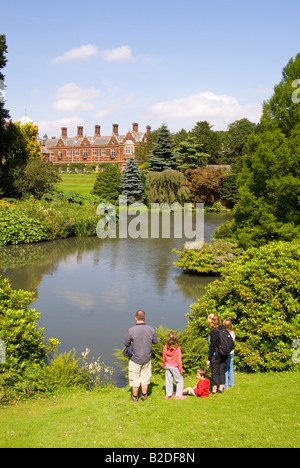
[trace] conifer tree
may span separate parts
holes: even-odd
[[[133,203],[141,199],[144,191],[144,187],[141,181],[141,175],[139,171],[138,166],[133,157],[130,157],[126,165],[121,177],[121,187],[122,195],[127,197],[128,203]]]
[[[93,194],[99,196],[102,200],[110,203],[114,203],[118,200],[120,192],[121,173],[117,165],[113,164],[107,164],[104,169],[104,171],[99,173],[95,182]]]
[[[299,92],[295,86],[300,84],[296,78],[300,76],[300,54],[291,60],[283,70],[283,76],[281,82],[275,86],[273,96],[264,104],[259,133],[250,135],[247,146],[247,153],[243,158],[243,167],[238,179],[240,200],[233,212],[235,230],[234,234],[238,239],[242,247],[259,246],[271,241],[278,240],[289,241],[300,236],[300,103],[296,98]]]
[[[170,132],[164,123],[159,130],[158,135],[157,141],[154,145],[150,159],[148,165],[148,172],[161,172],[165,170],[172,169],[177,170],[177,158],[174,149]]]
[[[209,157],[210,156],[202,151],[203,145],[198,143],[196,135],[189,134],[185,140],[181,141],[179,145],[177,150],[179,157],[179,167],[183,172],[188,169],[197,169],[207,164]]]

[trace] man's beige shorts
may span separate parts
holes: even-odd
[[[148,385],[150,384],[151,376],[151,360],[147,363],[141,365],[136,363],[131,360],[129,360],[129,386],[137,388],[141,385]]]

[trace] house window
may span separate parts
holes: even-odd
[[[111,151],[111,157],[112,159],[116,157],[116,151],[117,150],[113,149]]]
[[[102,149],[102,156],[105,156],[106,154],[106,149]]]
[[[95,148],[93,151],[93,156],[97,156],[97,151]]]
[[[88,151],[86,150],[84,150],[83,157],[85,159],[89,158],[88,157]]]
[[[134,152],[134,146],[126,146],[125,149],[125,154],[133,154]]]
[[[79,150],[76,150],[75,153],[76,156],[79,156]]]
[[[125,154],[133,154],[134,152],[134,144],[132,140],[127,140],[125,143]]]

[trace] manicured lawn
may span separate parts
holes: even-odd
[[[15,406],[0,407],[0,448],[39,447],[59,448],[64,447],[137,448],[183,448],[226,447],[298,447],[300,439],[300,372],[276,374],[239,374],[236,378],[236,386],[221,394],[204,399],[189,397],[185,400],[164,400],[164,381],[158,377],[153,378],[148,402],[131,403],[129,388],[121,389],[110,387],[89,393],[81,391],[63,392],[53,396],[22,402]],[[193,385],[195,379],[186,379],[185,385]]]
[[[97,174],[64,174],[60,175],[62,179],[61,183],[57,184],[56,188],[61,191],[68,192],[66,191],[71,191],[76,193],[80,193],[80,194],[89,196],[92,189],[93,189]]]

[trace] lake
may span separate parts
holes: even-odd
[[[179,258],[172,249],[183,250],[184,239],[110,239],[102,240],[97,237],[75,238],[29,245],[0,247],[0,275],[9,278],[14,289],[23,289],[36,292],[36,299],[32,307],[42,314],[37,326],[43,327],[46,337],[54,337],[60,340],[59,353],[75,348],[79,354],[87,348],[91,349],[91,356],[98,357],[107,365],[113,365],[117,359],[112,355],[115,348],[123,348],[123,339],[128,328],[135,324],[135,312],[139,309],[145,310],[147,323],[155,327],[162,325],[174,330],[186,327],[190,305],[204,294],[206,285],[216,278],[185,273],[174,267],[173,262]],[[205,240],[210,241],[212,234],[219,225],[230,218],[229,213],[205,213]],[[125,385],[125,379],[120,370],[116,368],[115,383],[120,386]]]

